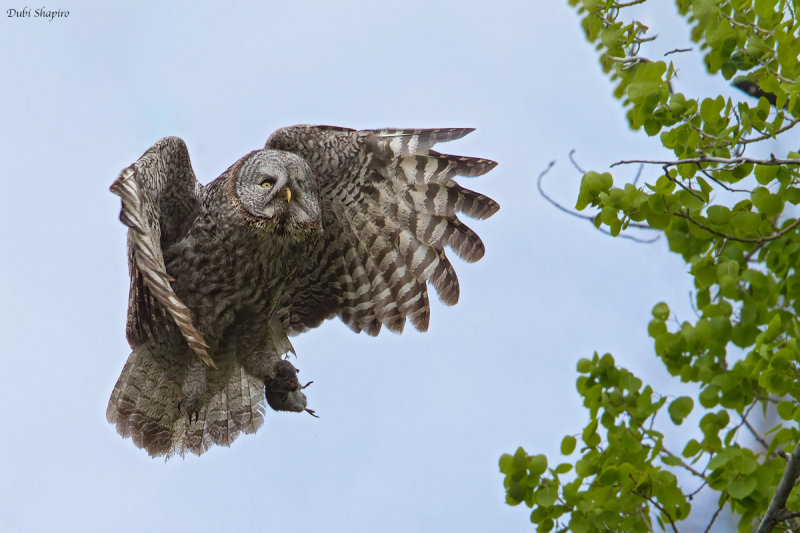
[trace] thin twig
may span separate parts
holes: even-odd
[[[750,251],[744,256],[745,262],[749,263],[753,256],[757,252],[764,246],[765,242],[763,242],[758,244]],[[777,403],[779,402],[776,400],[771,400]]]
[[[644,165],[640,165],[639,167],[632,183],[634,187],[636,186],[642,174],[643,168],[644,170]]]
[[[648,62],[649,60],[638,56],[632,57],[621,57],[606,55],[607,58],[611,60],[619,63],[628,64],[635,64],[641,62]]]
[[[700,157],[669,161],[661,160],[643,160],[639,159],[618,161],[610,165],[610,167],[626,164],[632,164],[636,163],[658,165],[670,167],[685,164],[712,163],[716,163],[726,165],[737,165],[749,163],[759,165],[768,165],[772,166],[779,165],[800,165],[800,159],[779,159],[773,157],[769,159],[759,159],[746,157],[734,158],[724,158],[707,156],[705,157]]]
[[[742,421],[745,426],[750,432],[753,436],[765,449],[769,449],[769,445],[763,437],[759,434],[757,432],[752,426],[747,419],[745,415],[742,415]]]
[[[734,431],[738,431],[739,428],[746,423],[746,418],[758,402],[754,401],[750,403],[750,404],[740,416],[742,421],[731,430]]]
[[[779,398],[774,398],[767,396],[755,395],[755,398],[759,400],[777,404],[781,402],[783,400]]]
[[[678,115],[686,125],[690,127],[700,135],[700,137],[713,141],[712,145],[705,145],[704,149],[716,147],[722,140],[717,136],[709,133],[699,126],[692,121],[692,117],[687,116],[681,113],[678,114]]]
[[[707,485],[707,481],[704,481],[697,489],[688,495],[687,496],[690,501]]]
[[[573,211],[565,207],[553,199],[543,190],[542,183],[544,177],[556,163],[552,160],[548,165],[546,169],[541,172],[537,180],[537,187],[541,196],[549,203],[561,211],[577,218],[588,220],[594,225],[594,221],[595,217],[588,215],[584,215]],[[654,242],[660,238],[660,236],[650,239],[641,239],[631,235],[620,234],[616,237],[632,240],[636,242],[648,244]],[[627,227],[634,227],[640,229],[655,230],[649,226],[637,223],[629,223]],[[597,230],[608,235],[611,235],[609,231],[595,227]]]
[[[744,189],[738,189],[730,187],[726,185],[722,182],[714,177],[705,169],[698,164],[698,168],[700,172],[704,174],[707,178],[711,180],[726,190],[730,192],[734,192],[745,193],[750,194],[752,191]]]
[[[775,240],[787,234],[792,231],[800,225],[800,217],[790,225],[775,234],[759,238],[751,238],[739,237],[723,233],[713,229],[702,223],[696,220],[689,215],[688,210],[685,212],[676,212],[671,214],[685,219],[699,227],[719,237],[740,242],[761,244],[770,241]]]
[[[577,162],[574,157],[575,151],[577,150],[573,149],[569,152],[568,156],[573,166],[582,174],[586,174],[586,172]]]
[[[694,50],[690,47],[688,48],[677,48],[672,50],[665,53],[664,52],[664,56],[667,56],[675,53],[679,53],[688,52]]]
[[[690,188],[683,184],[683,182],[669,175],[669,173],[666,166],[664,168],[664,174],[667,179],[671,181],[683,189],[691,194],[702,202],[706,203],[706,200]]]
[[[737,426],[732,429],[732,431],[738,431],[739,427],[745,426],[756,440],[767,450],[769,449],[769,445],[765,439],[760,435],[750,423],[747,418],[752,410],[758,403],[757,401],[753,401],[744,412],[740,415],[741,421]],[[774,457],[779,455],[785,459],[788,459],[788,454],[782,450],[778,450],[771,453],[770,455]]]
[[[635,494],[647,500],[653,505],[666,517],[675,533],[679,533],[671,516],[666,510],[663,506],[649,496],[642,493],[638,491],[631,491]]]
[[[793,513],[787,510],[785,506],[787,500],[794,486],[800,472],[800,445],[796,445],[794,450],[787,462],[784,472],[767,510],[756,532],[757,533],[771,533],[778,522],[786,520],[792,517]]]
[[[678,459],[682,463],[679,465],[688,471],[695,476],[705,480],[705,476],[701,473],[689,465],[685,463],[682,459],[673,453],[666,449],[662,449],[662,453],[664,453],[669,456]]]
[[[721,15],[727,19],[734,26],[753,29],[757,33],[769,35],[773,33],[759,26],[752,22],[750,22],[747,24],[737,21],[731,16],[724,13],[725,12],[720,12]]]
[[[620,2],[614,3],[612,7],[617,9],[627,7],[644,3],[647,0],[630,0],[632,1],[624,2]]]
[[[579,214],[563,206],[550,197],[543,189],[542,185],[542,181],[544,177],[557,162],[553,160],[548,164],[547,168],[540,173],[537,180],[537,187],[541,196],[552,205],[561,211],[576,217],[588,220],[593,221],[595,217]]]
[[[727,493],[723,495],[723,496],[717,509],[707,527],[703,533],[709,533],[713,524],[724,507],[728,497]]]
[[[778,135],[792,128],[800,122],[800,117],[793,119],[785,125],[780,128],[774,132],[770,134],[766,133],[760,136],[752,138],[742,139],[738,142],[741,144],[747,144],[757,142],[776,137]]]

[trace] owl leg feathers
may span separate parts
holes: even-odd
[[[174,439],[173,430],[174,421],[178,416],[177,401],[181,396],[180,384],[183,380],[183,369],[176,361],[154,356],[148,343],[138,347],[131,353],[113,390],[107,409],[107,420],[115,425],[118,433],[124,437],[130,437],[138,447],[146,449],[151,456],[166,455],[171,453]]]
[[[131,353],[111,395],[107,410],[107,418],[122,436],[131,438],[138,447],[143,448],[152,456],[184,455],[187,451],[199,455],[213,445],[229,446],[241,433],[254,433],[263,423],[265,402],[278,411],[307,412],[316,416],[308,407],[303,389],[309,385],[300,385],[295,367],[281,356],[293,350],[284,335],[271,335],[249,325],[243,325],[231,331],[213,353],[217,369],[208,368],[189,348],[177,339],[168,349],[153,339],[141,345]]]
[[[204,406],[204,397],[207,390],[206,364],[198,358],[191,358],[188,364],[181,391],[182,395],[178,408],[182,412],[186,414],[190,423],[191,423],[194,416],[194,421],[198,421],[200,409]]]
[[[188,350],[165,357],[166,350],[157,350],[148,343],[138,347],[132,352],[112,393],[107,410],[107,418],[123,437],[130,437],[137,446],[146,450],[151,457],[181,455],[188,451],[200,456],[213,444],[227,446],[241,433],[253,433],[262,425],[265,404],[263,379],[250,375],[234,357],[220,358],[217,370],[208,369]]]

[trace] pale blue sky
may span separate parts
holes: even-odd
[[[0,186],[0,284],[3,369],[0,373],[0,530],[5,531],[340,531],[529,531],[528,511],[506,506],[497,459],[518,446],[556,456],[561,436],[581,430],[584,417],[574,388],[576,360],[609,350],[627,366],[646,376],[657,376],[646,328],[652,305],[664,299],[689,319],[689,283],[682,260],[668,253],[664,241],[648,246],[609,238],[551,208],[535,193],[535,178],[551,159],[559,160],[545,184],[552,195],[573,206],[579,179],[566,157],[573,147],[584,167],[602,169],[622,157],[658,155],[658,141],[630,132],[573,11],[560,1],[427,2],[241,2],[230,8],[218,3],[95,3],[66,0],[45,7],[71,11],[67,19],[27,19],[0,17]],[[119,202],[107,189],[119,172],[162,136],[177,135],[186,140],[198,178],[207,184],[243,154],[262,145],[273,129],[296,123],[332,124],[358,128],[471,126],[476,133],[440,148],[446,152],[496,159],[497,169],[466,184],[498,200],[502,210],[488,221],[468,221],[486,242],[486,258],[471,266],[453,259],[463,288],[460,304],[447,309],[434,296],[430,332],[357,336],[336,320],[293,340],[302,379],[314,380],[307,397],[320,417],[270,412],[261,431],[199,457],[155,461],[118,435],[105,419],[106,400],[129,352],[123,333],[128,289],[124,228],[118,220]],[[644,13],[664,26],[658,52],[691,45],[669,2],[661,2],[663,13]],[[684,73],[700,71],[687,60]]]

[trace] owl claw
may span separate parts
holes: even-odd
[[[199,410],[187,410],[188,419],[187,421],[190,426],[193,422],[192,421],[192,416],[194,416],[194,422],[197,422],[199,419]],[[178,404],[177,408],[179,413],[181,412],[182,402],[183,401],[179,401]]]
[[[315,414],[315,411],[311,409],[307,408],[303,409],[312,416],[316,418],[319,418],[319,416]]]
[[[312,381],[310,381],[304,385],[301,386],[300,389],[304,389],[306,388],[313,383],[313,379]]]

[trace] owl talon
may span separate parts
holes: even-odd
[[[190,426],[193,422],[191,417],[194,416],[194,422],[197,422],[199,419],[199,410],[194,409],[190,409],[186,411],[188,418],[187,422]],[[181,413],[182,409],[183,402],[182,400],[178,402],[177,408],[179,413]]]
[[[307,408],[303,409],[312,416],[316,418],[319,418],[319,416],[315,414],[315,411],[311,409]]]
[[[304,385],[301,386],[300,389],[304,389],[306,388],[313,383],[313,379],[312,381],[310,381]]]

